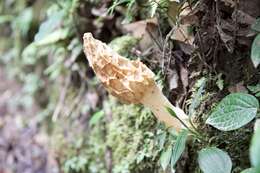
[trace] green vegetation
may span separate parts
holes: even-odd
[[[259,46],[260,48],[260,33],[259,35],[260,29],[260,18],[258,18],[254,24],[253,26],[252,24],[252,29],[256,31],[257,33],[258,31],[258,33],[253,42],[252,46],[251,55],[251,59],[255,67],[259,67],[258,66],[260,63],[260,54],[259,49],[260,51]]]
[[[128,0],[101,1],[97,0],[16,0],[2,0],[0,4],[0,66],[10,80],[14,80],[22,86],[17,95],[6,102],[13,106],[17,105],[24,109],[31,109],[36,104],[38,111],[34,116],[39,133],[44,132],[48,137],[47,147],[54,156],[60,172],[71,173],[131,173],[170,172],[219,173],[258,173],[260,169],[260,131],[256,122],[259,117],[260,80],[259,76],[260,50],[260,20],[254,17],[253,34],[243,39],[246,22],[239,25],[239,19],[234,20],[232,25],[236,25],[237,30],[232,30],[224,17],[233,20],[235,13],[229,14],[225,9],[235,9],[226,3],[216,1],[203,4],[185,18],[180,18],[190,6],[195,8],[198,1],[183,0],[179,1],[153,0],[142,1]],[[121,55],[131,59],[140,59],[157,74],[156,79],[170,100],[181,107],[189,115],[192,126],[178,133],[172,128],[168,128],[158,121],[149,110],[140,105],[125,105],[106,93],[90,67],[82,50],[82,37],[85,32],[92,32],[95,37],[105,42]],[[223,8],[214,15],[208,13],[215,10],[204,10],[210,7]],[[136,38],[134,31],[142,32],[143,38]],[[133,29],[125,31],[128,23],[133,24]],[[221,12],[219,18],[207,19]],[[228,33],[241,34],[230,36],[223,32],[228,29]],[[27,128],[31,125],[25,121],[22,125]],[[157,22],[145,21],[155,17]],[[220,24],[218,20],[222,20],[226,28]],[[230,45],[233,45],[234,51],[230,52]],[[173,110],[168,110],[175,117]],[[0,136],[2,126],[0,120]],[[185,33],[188,27],[189,34]]]

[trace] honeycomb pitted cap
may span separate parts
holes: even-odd
[[[153,78],[154,74],[150,69],[139,60],[129,60],[126,58],[121,56],[104,43],[94,38],[91,33],[85,33],[83,37],[84,43],[84,52],[88,60],[90,65],[107,90],[121,101],[125,103],[141,103],[141,101],[148,91],[156,85]]]

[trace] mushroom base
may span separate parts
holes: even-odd
[[[159,89],[157,85],[154,85],[150,90],[143,98],[141,101],[141,103],[145,106],[149,107],[152,111],[158,120],[164,122],[167,127],[172,127],[176,129],[176,131],[180,131],[180,130],[185,128],[181,122],[176,118],[171,115],[167,110],[166,107],[168,107],[172,109],[176,114],[176,116],[180,119],[188,126],[189,126],[189,122],[188,117],[184,112],[183,110],[179,108],[172,105],[169,101],[163,94],[161,90]]]

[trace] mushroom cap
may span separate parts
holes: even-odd
[[[155,86],[155,83],[153,79],[154,73],[145,65],[139,60],[130,60],[126,58],[121,56],[104,43],[94,38],[91,33],[85,33],[83,37],[84,43],[84,52],[88,60],[90,65],[107,90],[121,101],[125,103],[140,103],[145,94],[148,92],[151,87]]]

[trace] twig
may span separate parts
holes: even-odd
[[[86,85],[82,84],[78,93],[75,99],[74,99],[70,108],[65,115],[67,116],[71,115],[72,112],[76,109],[77,109],[77,107],[81,104],[79,104],[82,99],[84,95],[83,93],[85,92],[85,86]]]
[[[198,55],[202,62],[206,67],[210,69],[210,66],[207,64],[206,59],[204,52],[205,51],[204,48],[202,41],[201,34],[200,36],[200,32],[198,29],[197,36],[198,34],[199,45],[200,53],[198,53]]]
[[[236,42],[238,27],[238,22],[237,18],[238,18],[237,14],[238,8],[238,2],[237,1],[239,0],[235,0],[235,6],[234,10],[235,16],[235,29],[233,33],[233,45],[232,46],[234,47]]]
[[[164,69],[165,61],[164,63],[166,49],[168,48],[168,42],[171,36],[175,30],[177,28],[173,27],[169,33],[167,34],[163,44],[163,58],[161,66],[163,73],[164,75]]]
[[[66,78],[64,87],[62,89],[59,99],[58,103],[52,116],[52,120],[54,123],[57,119],[61,111],[62,106],[63,107],[65,99],[67,92],[70,82],[70,76],[66,76],[68,77]]]
[[[160,42],[158,42],[158,41],[154,36],[150,30],[149,30],[147,26],[147,32],[149,35],[154,41],[160,50],[162,51],[162,45],[161,47]]]

